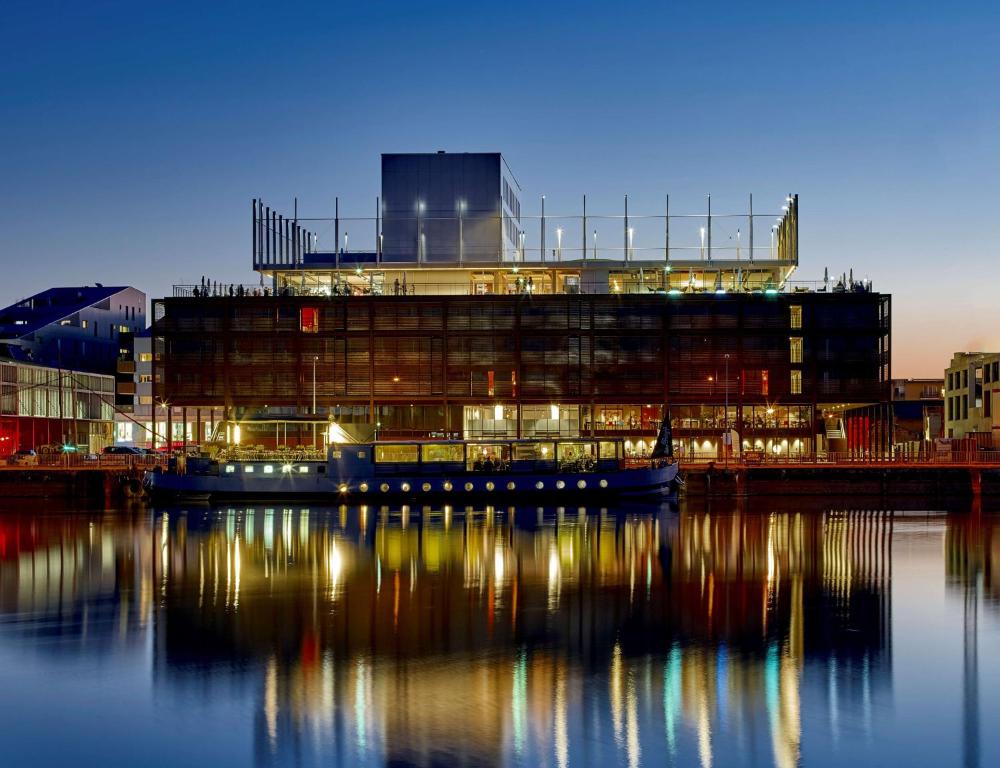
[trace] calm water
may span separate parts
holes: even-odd
[[[892,512],[867,504],[756,500],[749,506],[421,511],[285,506],[149,509],[60,514],[10,503],[0,515],[0,724],[2,765],[378,765],[591,766],[1000,765],[1000,517],[965,510]]]

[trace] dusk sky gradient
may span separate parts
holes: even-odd
[[[543,193],[549,208],[576,214],[584,192],[592,209],[618,213],[626,192],[634,212],[660,213],[665,193],[677,212],[700,212],[710,192],[715,210],[742,210],[751,191],[757,206],[776,210],[786,192],[800,193],[800,280],[849,270],[893,296],[894,376],[940,376],[953,351],[1000,347],[1000,2],[696,3],[274,3],[90,2],[73,4],[7,1],[0,27],[0,301],[4,304],[56,284],[132,284],[156,298],[205,275],[227,282],[251,282],[249,200],[258,196],[288,213],[297,195],[303,216],[331,215],[335,194],[347,215],[371,215],[379,188],[379,153],[397,151],[502,151],[521,184],[524,212],[535,214]]]

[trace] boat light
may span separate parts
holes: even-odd
[[[464,486],[466,492],[471,492],[473,489],[473,483],[469,482],[466,482]]]
[[[577,487],[582,490],[586,488],[587,484],[585,480],[582,479],[577,482]]]
[[[607,488],[608,486],[608,481],[605,479],[601,479],[599,483],[600,487],[603,488]]]
[[[427,482],[426,482],[422,484],[422,490],[425,492],[429,492],[431,489],[431,484]]]
[[[367,483],[363,482],[359,485],[359,490],[363,493],[367,493],[369,489],[369,487]]]
[[[446,491],[450,491],[454,488],[453,487],[452,483],[449,481],[445,481],[443,484],[443,489]]]
[[[348,490],[348,486],[345,484],[341,484],[338,489],[340,493],[345,494]]]
[[[293,470],[292,465],[288,464],[284,464],[281,469],[282,473],[291,473]]]
[[[492,491],[495,489],[495,485],[492,481],[488,481],[485,485],[487,491]]]
[[[384,493],[389,491],[390,487],[388,483],[382,483],[380,486],[380,491]]]
[[[507,483],[507,490],[512,491],[516,489],[516,484],[512,481]]]
[[[561,490],[561,489],[565,488],[565,482],[562,480],[557,480],[556,483],[556,488]]]
[[[411,488],[410,484],[405,482],[403,483],[402,483],[400,487],[403,492],[409,492]]]
[[[543,481],[537,481],[535,485],[535,486],[537,490],[542,490],[544,489],[544,485]]]

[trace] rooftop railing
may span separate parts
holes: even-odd
[[[498,210],[472,210],[457,200],[453,211],[428,210],[417,200],[409,211],[379,209],[375,217],[285,217],[258,200],[252,202],[253,269],[299,269],[319,265],[412,263],[416,265],[490,264],[557,264],[565,262],[605,260],[641,263],[765,262],[787,265],[798,264],[798,196],[788,195],[779,214],[753,214],[752,200],[746,213],[713,214],[710,196],[705,213],[671,214],[668,197],[662,213],[630,215],[627,196],[622,214],[588,214],[585,197],[582,213],[546,215],[543,198],[540,215],[510,216]]]
[[[408,296],[587,295],[667,295],[673,297],[692,295],[824,293],[870,293],[873,289],[869,280],[843,283],[839,281],[786,281],[782,283],[759,279],[747,280],[741,285],[724,279],[721,286],[716,279],[687,279],[686,272],[678,277],[675,272],[669,282],[659,277],[646,279],[641,282],[615,281],[584,281],[554,286],[525,272],[521,278],[508,275],[501,286],[485,286],[483,281],[472,279],[467,283],[420,281],[377,281],[370,270],[358,274],[346,269],[340,277],[311,284],[288,284],[275,289],[270,285],[221,283],[209,281],[205,284],[179,284],[173,286],[173,296],[178,298],[195,297],[211,299],[227,297],[246,298],[273,296],[335,297],[340,296]]]

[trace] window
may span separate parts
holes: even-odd
[[[302,307],[300,310],[300,330],[304,333],[318,333],[319,327],[319,307]]]
[[[791,394],[802,394],[802,372],[799,370],[793,370],[789,373],[791,374],[790,387]]]
[[[793,329],[800,329],[802,326],[802,307],[799,305],[792,305],[789,307],[790,313],[790,327]]]
[[[433,462],[450,462],[461,463],[465,461],[464,449],[464,445],[446,444],[431,444],[422,446],[422,461],[430,463]]]
[[[803,353],[803,341],[802,337],[790,337],[790,362],[794,364],[798,364],[802,363]]]
[[[152,362],[153,358],[152,353],[141,353],[139,356],[139,362]]]
[[[761,370],[761,394],[765,396],[769,395],[769,375],[767,370]]]
[[[152,405],[152,396],[147,395],[143,395],[139,397],[139,401],[140,405]]]
[[[378,463],[416,463],[418,460],[419,445],[383,445],[375,447],[375,461]]]
[[[60,320],[59,325],[62,326],[68,326],[72,324],[71,320],[67,318]]]
[[[983,402],[983,413],[984,417],[991,418],[992,416],[992,393],[988,392],[985,392]]]

